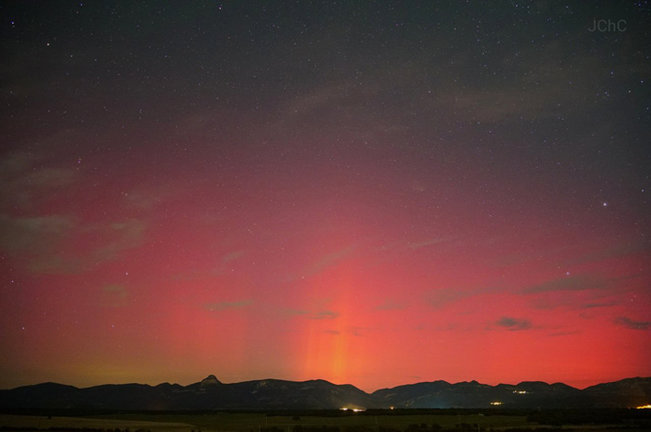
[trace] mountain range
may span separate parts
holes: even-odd
[[[561,383],[549,384],[537,381],[492,386],[472,381],[453,384],[445,381],[424,382],[379,390],[369,394],[351,385],[337,385],[324,380],[313,380],[301,382],[269,379],[232,383],[222,383],[213,374],[201,381],[187,386],[165,383],[154,386],[139,384],[103,385],[81,388],[54,383],[45,383],[0,391],[0,411],[33,409],[54,410],[262,410],[313,409],[420,408],[497,408],[518,409],[581,408],[631,408],[651,403],[651,377],[625,379],[620,381],[595,385],[582,390]]]

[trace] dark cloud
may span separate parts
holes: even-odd
[[[644,275],[643,272],[610,278],[592,275],[584,275],[570,276],[545,282],[541,284],[533,285],[522,290],[520,292],[531,297],[530,303],[534,308],[550,310],[561,307],[579,310],[606,308],[621,304],[621,294],[628,289],[628,282]]]
[[[552,280],[539,284],[527,287],[522,290],[523,293],[528,294],[540,293],[554,291],[577,291],[597,289],[603,289],[609,286],[606,280],[592,276],[579,275],[575,276],[570,276]]]
[[[600,308],[605,307],[609,307],[614,306],[618,304],[618,302],[614,300],[610,300],[612,301],[607,301],[588,303],[582,305],[581,308],[586,309]]]
[[[651,321],[636,321],[631,319],[627,317],[619,317],[614,320],[615,324],[634,330],[648,330],[651,326]]]
[[[323,310],[315,313],[308,314],[307,317],[311,319],[333,319],[338,317],[339,313],[334,311],[328,310]]]
[[[356,326],[354,326],[350,328],[350,332],[353,336],[362,337],[368,335],[368,333],[372,330],[371,328]]]
[[[563,307],[578,310],[583,310],[599,308],[607,308],[619,304],[619,301],[610,298],[610,292],[606,295],[590,295],[587,297],[578,293],[567,293],[562,296],[555,295],[548,293],[531,301],[531,305],[537,309],[550,310]]]
[[[464,298],[471,296],[473,294],[461,290],[451,289],[439,289],[431,291],[427,294],[427,300],[430,305],[436,308],[439,308],[458,301]]]
[[[304,310],[291,309],[286,311],[287,314],[292,315],[296,315],[305,317],[309,319],[320,320],[326,320],[338,318],[340,314],[338,312],[326,309],[314,311]]]
[[[525,319],[520,319],[506,316],[499,319],[495,324],[500,327],[507,329],[511,331],[527,330],[532,328],[532,325],[530,321]]]

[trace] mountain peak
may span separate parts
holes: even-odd
[[[299,382],[269,379],[236,383],[222,384],[213,374],[198,382],[185,386],[165,384],[154,387],[141,384],[124,384],[102,385],[84,389],[51,383],[21,387],[11,390],[0,390],[0,411],[11,409],[105,409],[120,410],[127,409],[150,410],[257,409],[334,409],[342,407],[387,408],[391,406],[402,408],[490,408],[493,401],[501,401],[502,408],[529,409],[540,407],[548,409],[600,407],[607,408],[628,408],[646,405],[651,398],[651,377],[624,380],[595,386],[581,390],[562,384],[549,385],[542,382],[522,382],[516,386],[508,385],[493,386],[472,381],[453,384],[442,381],[404,385],[368,394],[351,385],[336,385],[323,380]]]
[[[203,379],[200,383],[202,385],[214,385],[221,384],[221,383],[216,377],[216,376],[211,374],[207,377]]]

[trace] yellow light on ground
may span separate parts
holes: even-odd
[[[355,407],[341,407],[340,410],[343,411],[352,411],[357,413],[358,412],[363,412],[367,409],[363,408]]]
[[[489,405],[495,406],[499,406],[503,404],[501,401],[494,401],[489,403],[491,404]]]
[[[644,405],[636,407],[636,409],[651,409],[651,404],[648,404]]]

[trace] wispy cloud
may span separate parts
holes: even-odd
[[[249,306],[254,302],[250,299],[243,299],[245,300],[230,301],[226,301],[211,303],[204,304],[204,308],[210,311],[220,311],[237,309],[241,309]]]
[[[596,275],[584,275],[570,276],[523,288],[520,293],[531,297],[531,305],[538,309],[553,309],[561,307],[582,310],[611,307],[620,304],[620,293],[626,289],[626,282],[641,276],[643,274],[634,274],[609,278]]]
[[[329,310],[323,310],[315,313],[311,313],[307,315],[308,318],[313,319],[332,319],[337,318],[340,314],[337,312]]]
[[[214,272],[219,274],[223,273],[226,269],[226,267],[229,263],[238,259],[244,255],[245,251],[241,250],[232,251],[227,253],[223,255],[217,267]]]
[[[545,296],[533,299],[530,304],[537,309],[549,310],[563,307],[578,310],[583,310],[601,308],[605,308],[617,305],[619,302],[616,300],[610,299],[610,294],[606,292],[606,295],[589,295],[587,299],[585,295],[580,295],[581,292],[575,292],[573,293],[567,293],[566,295],[560,296],[550,294]]]
[[[591,303],[588,303],[581,305],[581,308],[586,309],[600,308],[605,307],[609,307],[614,306],[618,304],[618,302],[614,300],[609,300],[611,301],[604,301],[600,302],[596,301]]]
[[[602,289],[608,287],[607,281],[604,279],[591,276],[581,275],[576,275],[552,280],[539,284],[527,287],[522,290],[523,293],[528,294],[556,291],[574,291],[598,289]]]
[[[222,257],[222,263],[227,263],[231,261],[235,260],[240,257],[244,254],[244,251],[240,250],[236,251],[233,251],[226,254]]]
[[[0,250],[15,258],[19,258],[31,274],[41,274],[45,273],[62,274],[78,273],[82,267],[83,257],[66,254],[62,250],[67,240],[72,239],[79,228],[79,223],[75,218],[65,215],[54,215],[31,217],[13,217],[2,214],[0,218]]]
[[[499,291],[499,288],[495,287],[481,287],[479,288],[464,289],[458,288],[441,288],[428,291],[425,295],[425,300],[433,307],[438,308],[469,298],[479,295],[490,294]]]
[[[363,337],[367,336],[372,329],[367,327],[352,326],[342,330],[328,329],[323,331],[324,333],[332,335],[339,335],[343,333],[349,334],[356,337]]]
[[[405,309],[406,305],[402,302],[395,301],[391,300],[386,300],[386,301],[382,303],[375,307],[375,310],[383,311],[396,310],[400,310]]]
[[[357,326],[353,326],[349,328],[351,335],[358,337],[363,337],[368,335],[368,333],[373,329],[366,327]]]
[[[317,274],[328,268],[337,264],[341,261],[348,257],[353,253],[355,249],[355,245],[351,245],[344,248],[327,254],[323,256],[307,267],[302,273],[303,276],[308,276],[312,275]]]
[[[651,326],[651,322],[647,321],[636,321],[631,319],[627,317],[619,317],[614,320],[615,324],[634,330],[648,330]]]
[[[31,274],[71,274],[83,272],[96,265],[117,258],[120,252],[139,246],[142,242],[146,224],[141,220],[133,219],[105,224],[96,223],[90,224],[80,223],[76,218],[66,215],[53,215],[33,217],[13,217],[0,213],[0,249],[11,256],[22,258]],[[65,246],[83,237],[96,239],[85,251],[69,251]]]
[[[502,59],[504,66],[515,72],[513,78],[497,86],[472,86],[468,85],[464,88],[450,87],[446,99],[451,99],[452,108],[456,114],[471,120],[486,123],[502,122],[522,118],[548,118],[571,112],[585,110],[584,105],[575,103],[578,95],[588,96],[597,82],[588,80],[580,80],[575,71],[565,68],[561,60],[570,54],[569,47],[555,41],[551,41],[538,50],[523,51],[517,58],[508,55]],[[599,66],[593,55],[574,56],[573,62],[586,71]],[[567,82],[574,82],[570,92],[567,86]],[[523,88],[527,88],[527,98],[523,98]]]
[[[143,236],[147,226],[144,221],[137,219],[127,219],[129,220],[111,223],[107,229],[97,226],[88,227],[88,229],[96,231],[101,231],[107,239],[104,244],[100,246],[91,252],[92,258],[95,262],[100,261],[112,260],[122,251],[142,245]]]
[[[651,250],[651,241],[647,239],[635,239],[635,240],[618,244],[611,247],[586,254],[579,257],[570,264],[580,264],[588,262],[597,262],[608,259],[624,257],[630,255]]]
[[[434,238],[411,242],[408,243],[408,247],[411,249],[418,249],[431,246],[452,241],[451,239],[444,237],[437,237],[439,238]]]
[[[309,319],[320,320],[328,320],[337,318],[340,314],[338,312],[326,309],[323,309],[314,311],[294,309],[290,309],[285,312],[290,315],[295,315],[302,316]]]
[[[435,308],[439,308],[444,306],[448,304],[456,302],[464,298],[471,296],[473,293],[471,292],[448,288],[443,288],[430,291],[426,295],[426,299],[429,304]]]
[[[32,217],[12,217],[5,214],[0,214],[0,247],[5,251],[10,253],[29,252],[37,255],[41,252],[49,252],[57,242],[61,241],[77,224],[74,218],[64,215],[55,215]]]
[[[46,163],[41,155],[25,152],[16,152],[2,155],[0,159],[0,191],[0,208],[7,209],[19,206],[23,209],[32,209],[42,200],[50,196],[53,191],[60,190],[68,186],[78,180],[78,172],[73,169],[50,166],[43,167],[42,164]]]
[[[127,304],[128,296],[128,291],[125,285],[118,284],[109,284],[102,287],[102,305],[110,307],[119,307],[123,306]]]
[[[527,330],[532,328],[532,325],[530,321],[526,319],[522,319],[504,316],[494,323],[500,327],[508,330],[513,331]]]

